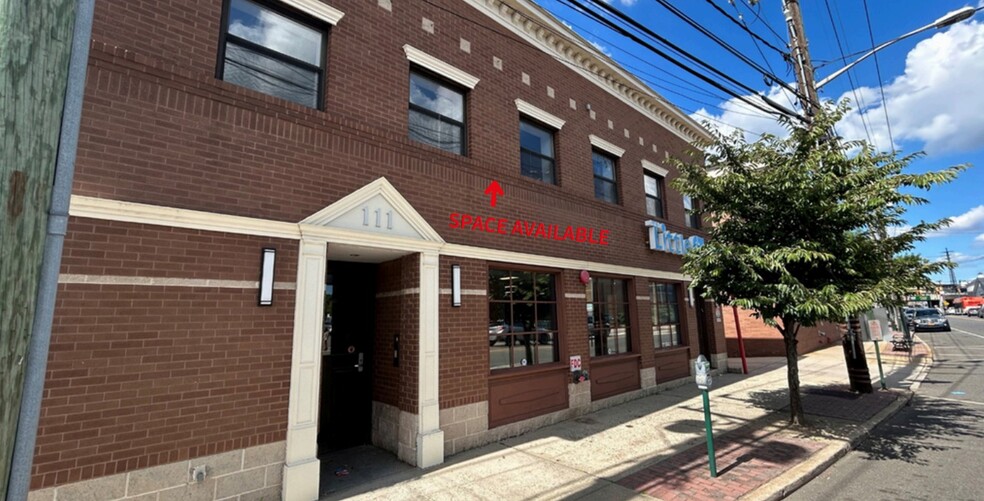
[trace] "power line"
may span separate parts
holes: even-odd
[[[753,40],[759,41],[781,55],[784,59],[788,59],[789,53],[785,50],[777,47],[760,36],[752,30],[748,26],[743,20],[736,19],[719,6],[712,0],[706,0],[713,8],[732,22],[748,33]],[[732,4],[737,12],[737,7],[733,2]]]
[[[732,2],[731,4],[741,22],[743,29],[749,33],[752,38],[752,42],[760,56],[763,60],[771,72],[775,73],[768,59],[765,55],[761,47],[756,38],[762,39],[755,34],[754,34],[748,26],[740,12],[738,11],[738,7]],[[785,52],[781,52],[784,61],[787,65],[787,76],[789,72],[789,67],[791,64],[790,55]],[[727,13],[717,7],[713,0],[706,0],[721,13],[731,18]],[[796,107],[791,96],[787,94],[784,94],[792,109]]]
[[[888,112],[887,105],[877,52],[873,53],[874,59],[882,103],[882,107],[884,111],[888,135],[890,140],[892,153],[896,153],[892,131]],[[870,41],[873,47],[875,46],[871,24],[867,0],[863,0],[864,9],[865,13]]]
[[[834,19],[829,0],[825,0],[825,4],[833,33],[835,39],[840,53],[844,57],[844,50]],[[859,107],[863,105],[859,96],[856,85],[853,78],[852,74],[849,70],[847,74],[851,87],[852,92]],[[869,142],[872,142],[872,137],[869,131],[869,128],[862,109],[859,109],[859,115],[867,138]]]
[[[616,10],[601,2],[600,6],[623,21],[689,59],[727,81],[764,101],[768,105],[778,111],[771,111],[724,86],[707,76],[700,73],[661,50],[592,10],[577,0],[560,0],[568,5],[572,5],[601,24],[630,39],[678,67],[684,71],[742,101],[769,114],[794,117],[806,122],[806,119],[795,112],[784,107],[767,96],[761,95],[755,90],[737,81],[728,75],[665,39]]]

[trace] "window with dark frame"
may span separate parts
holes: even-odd
[[[594,189],[596,198],[614,204],[619,204],[618,198],[616,174],[616,160],[612,157],[596,150],[592,153],[594,181]]]
[[[409,105],[409,135],[410,139],[461,155],[466,155],[465,92],[441,79],[413,70],[410,74]]]
[[[589,343],[589,350],[592,356],[602,356],[628,353],[632,351],[629,309],[628,284],[626,280],[614,278],[604,278],[592,277],[587,292],[587,320]]]
[[[682,330],[681,326],[678,288],[675,284],[663,283],[650,283],[650,293],[652,324],[652,331],[654,346],[657,350],[675,347],[682,345]]]
[[[663,177],[646,171],[644,173],[644,180],[646,200],[646,210],[648,215],[653,217],[664,218],[663,187]]]
[[[220,63],[216,74],[219,79],[266,94],[318,109],[322,106],[322,91],[324,84],[327,28],[316,28],[316,24],[299,21],[282,10],[248,0],[228,0],[225,12],[226,17],[220,43]]]
[[[550,363],[559,361],[556,277],[553,273],[523,270],[489,269],[489,329],[490,370],[496,370]]]
[[[697,229],[701,229],[701,223],[700,216],[694,212],[699,206],[699,202],[686,195],[683,198],[685,213],[685,222],[687,227]]]
[[[520,145],[521,175],[556,185],[554,143],[555,131],[542,126],[535,122],[525,118],[520,119]]]

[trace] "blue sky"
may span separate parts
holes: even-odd
[[[984,55],[984,10],[968,20],[941,30],[932,29],[887,47],[868,59],[821,88],[821,99],[849,98],[854,109],[836,128],[841,137],[867,140],[879,150],[907,153],[922,151],[926,156],[910,164],[910,171],[921,172],[963,163],[972,164],[956,181],[921,194],[931,203],[911,208],[907,215],[910,224],[944,218],[955,220],[949,228],[917,245],[917,252],[931,260],[944,259],[947,248],[956,266],[956,278],[964,281],[984,272]],[[960,7],[984,7],[984,0],[801,0],[804,23],[818,82],[844,65],[870,48],[921,27]],[[751,141],[763,132],[782,133],[774,119],[695,78],[572,8],[567,0],[535,0],[637,76],[672,103],[700,122],[707,121],[724,130],[742,129]],[[795,81],[791,67],[773,47],[784,50],[788,39],[780,0],[723,0],[667,0],[672,5],[781,80],[792,85]],[[756,70],[668,11],[656,0],[604,0],[612,6],[745,85],[791,108],[795,99]],[[764,41],[758,41],[713,6],[742,22]],[[948,272],[934,278],[949,283]],[[591,0],[577,0],[590,6]]]

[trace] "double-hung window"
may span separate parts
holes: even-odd
[[[648,215],[653,217],[664,218],[663,185],[663,178],[647,171],[644,174],[644,182],[646,201],[646,210]]]
[[[557,342],[558,334],[556,275],[546,272],[509,269],[489,269],[489,321],[488,328],[491,370],[556,362],[560,359]]]
[[[602,356],[632,352],[630,320],[628,297],[628,284],[626,280],[614,278],[592,278],[588,287],[587,308],[588,331],[590,352],[594,356]]]
[[[552,184],[556,184],[554,142],[554,131],[525,118],[520,120],[520,153],[521,175]]]
[[[677,285],[664,283],[649,283],[652,321],[652,333],[655,349],[664,349],[681,345],[681,330],[680,311]]]
[[[616,174],[616,159],[599,151],[596,150],[592,152],[595,197],[600,200],[615,204],[619,204]]]
[[[701,229],[701,222],[699,214],[695,213],[699,206],[699,202],[686,195],[683,197],[683,201],[685,212],[685,220],[686,226],[695,229]]]
[[[464,155],[466,151],[465,108],[465,92],[441,79],[426,75],[418,71],[411,71],[410,76],[409,111],[409,138],[453,153]]]
[[[217,72],[220,79],[263,93],[313,108],[321,108],[325,73],[326,29],[289,17],[280,11],[249,0],[229,0],[221,43],[220,63]]]

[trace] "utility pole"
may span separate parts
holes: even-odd
[[[0,112],[0,222],[0,498],[6,498],[12,456],[21,407],[26,364],[37,303],[48,218],[68,78],[76,0],[11,0],[0,2]]]
[[[959,294],[959,289],[956,278],[954,267],[950,257],[949,248],[945,249],[947,263],[949,268],[949,272],[951,283],[952,288],[953,286],[953,292]]]
[[[798,96],[806,118],[811,120],[820,104],[812,65],[809,54],[808,47],[799,0],[783,0],[783,10],[786,21],[793,64],[798,86]],[[860,393],[872,393],[873,389],[864,350],[859,317],[845,318],[846,335],[843,346],[851,389]],[[812,127],[812,123],[808,123],[806,127]]]
[[[798,95],[805,114],[808,119],[812,119],[815,113],[815,109],[819,104],[819,98],[817,93],[813,67],[811,61],[800,8],[799,0],[783,0],[783,9],[790,41],[789,43],[799,91]]]

